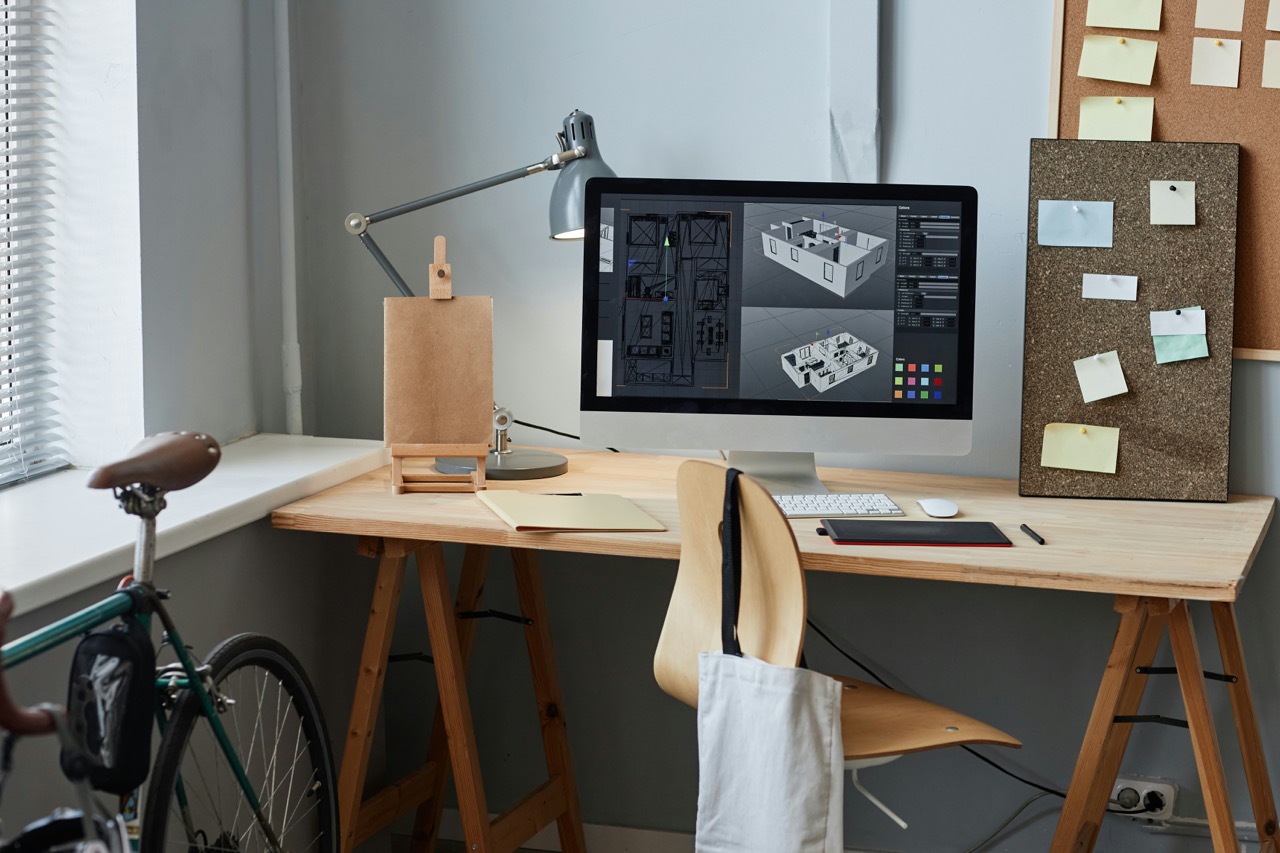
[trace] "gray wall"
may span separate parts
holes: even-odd
[[[144,343],[145,426],[147,432],[199,427],[225,442],[259,431],[283,431],[279,267],[275,151],[273,22],[271,3],[140,0],[137,5],[139,162]]]
[[[827,75],[826,3],[659,2],[636,19],[633,7],[595,3],[568,16],[537,16],[510,0],[431,5],[385,0],[376,4],[309,3],[298,19],[297,61],[303,93],[298,112],[308,356],[315,429],[322,433],[376,438],[380,434],[380,298],[393,292],[369,257],[338,229],[346,211],[377,209],[539,159],[560,116],[576,106],[596,115],[603,151],[621,175],[826,179],[830,173],[827,115],[842,87],[791,85]],[[979,308],[974,452],[960,459],[830,457],[832,463],[1016,477],[1021,365],[1028,140],[1046,128],[1051,4],[1008,1],[981,4],[899,0],[881,4],[880,81],[842,81],[880,87],[883,181],[972,183],[980,191]],[[811,616],[842,643],[896,682],[1004,727],[1024,739],[1024,750],[997,756],[1022,775],[1062,789],[1068,782],[1116,621],[1106,596],[818,575],[811,579]],[[653,685],[649,665],[675,570],[672,564],[546,554],[544,567],[585,817],[590,822],[692,831],[696,789],[694,717]],[[497,399],[524,419],[572,431],[576,423],[578,250],[549,244],[542,236],[548,180],[535,178],[384,224],[377,237],[411,282],[422,282],[433,234],[446,234],[458,292],[495,295]],[[864,780],[913,824],[901,833],[855,794],[847,798],[848,843],[870,849],[956,850],[982,837],[1034,792],[956,749],[912,757],[865,773]],[[540,774],[530,690],[517,631],[486,623],[481,632],[471,682],[492,809],[506,808]],[[1235,490],[1276,493],[1280,472],[1267,440],[1277,416],[1275,367],[1238,363],[1232,485]],[[1274,547],[1266,547],[1240,610],[1268,751],[1279,722],[1276,628],[1262,618],[1277,593]],[[1185,732],[1150,726],[1135,733],[1124,770],[1172,778],[1187,788],[1190,811],[1199,788]],[[388,723],[398,755],[421,747],[432,691],[423,672],[392,671]],[[1099,849],[1186,851],[1210,849],[1206,839],[1151,836],[1124,818],[1105,824]],[[996,849],[1041,850],[1052,832],[1057,805],[1051,797],[1031,805]],[[408,589],[397,651],[426,647],[414,590]],[[515,607],[504,555],[497,555],[488,594],[495,606]],[[1224,733],[1224,751],[1239,818],[1248,807],[1232,736]],[[852,674],[857,671],[814,636],[807,647],[814,666]],[[1181,710],[1173,684],[1156,682],[1145,707],[1176,716]],[[1211,691],[1220,720],[1231,720],[1224,695]],[[1207,612],[1196,612],[1203,643],[1211,643]],[[524,442],[555,443],[556,438],[525,432]]]

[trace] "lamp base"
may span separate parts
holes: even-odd
[[[512,448],[505,451],[490,450],[485,465],[485,479],[502,480],[523,480],[549,478],[567,473],[568,463],[566,456],[542,450],[527,448]],[[444,474],[469,474],[475,470],[476,460],[465,458],[440,458],[435,461],[435,471]]]

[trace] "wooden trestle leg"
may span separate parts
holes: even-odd
[[[1146,678],[1135,674],[1136,667],[1152,664],[1167,618],[1167,601],[1118,595],[1115,606],[1121,618],[1115,639],[1051,846],[1052,853],[1083,853],[1093,848],[1132,728],[1132,723],[1116,724],[1113,719],[1118,715],[1127,716],[1137,713],[1145,688]]]
[[[530,552],[513,551],[519,597],[525,616],[534,621],[526,630],[535,693],[539,706],[550,779],[491,822],[487,810],[465,677],[465,663],[457,618],[449,603],[448,583],[441,547],[433,543],[418,553],[424,603],[440,692],[440,707],[468,850],[478,853],[511,853],[551,821],[557,821],[565,853],[585,853],[576,788],[570,762],[559,686],[552,650],[544,596],[535,558]]]
[[[1136,669],[1150,666],[1164,630],[1168,630],[1215,852],[1229,853],[1238,847],[1216,730],[1207,697],[1203,666],[1187,601],[1117,596],[1116,607],[1121,619],[1051,848],[1054,853],[1085,853],[1093,849],[1133,724],[1116,722],[1114,718],[1136,715],[1147,678]],[[1277,818],[1233,606],[1225,602],[1211,604],[1224,671],[1235,679],[1227,684],[1253,808],[1263,850],[1277,853]]]

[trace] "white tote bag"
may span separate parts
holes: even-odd
[[[838,853],[843,850],[843,757],[840,710],[841,684],[830,677],[804,669],[772,665],[743,655],[735,636],[741,580],[741,525],[737,496],[737,470],[729,469],[726,482],[722,574],[722,653],[705,652],[700,655],[697,719],[699,758],[699,787],[695,848],[698,853]]]

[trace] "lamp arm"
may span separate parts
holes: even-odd
[[[543,171],[560,169],[565,163],[588,155],[584,146],[576,146],[556,153],[539,162],[485,179],[367,215],[356,212],[348,215],[345,224],[346,230],[351,234],[358,237],[404,297],[413,295],[412,291],[367,232],[370,225],[521,178]]]
[[[401,276],[375,242],[370,234],[366,232],[359,234],[359,238],[402,295],[406,297],[411,297],[415,295]]]
[[[369,233],[370,225],[434,205],[484,190],[529,175],[558,169],[571,160],[586,158],[586,149],[580,145],[550,155],[547,159],[479,181],[412,201],[367,215],[360,213],[347,214],[347,233],[359,238],[402,296],[413,296],[413,292]]]

